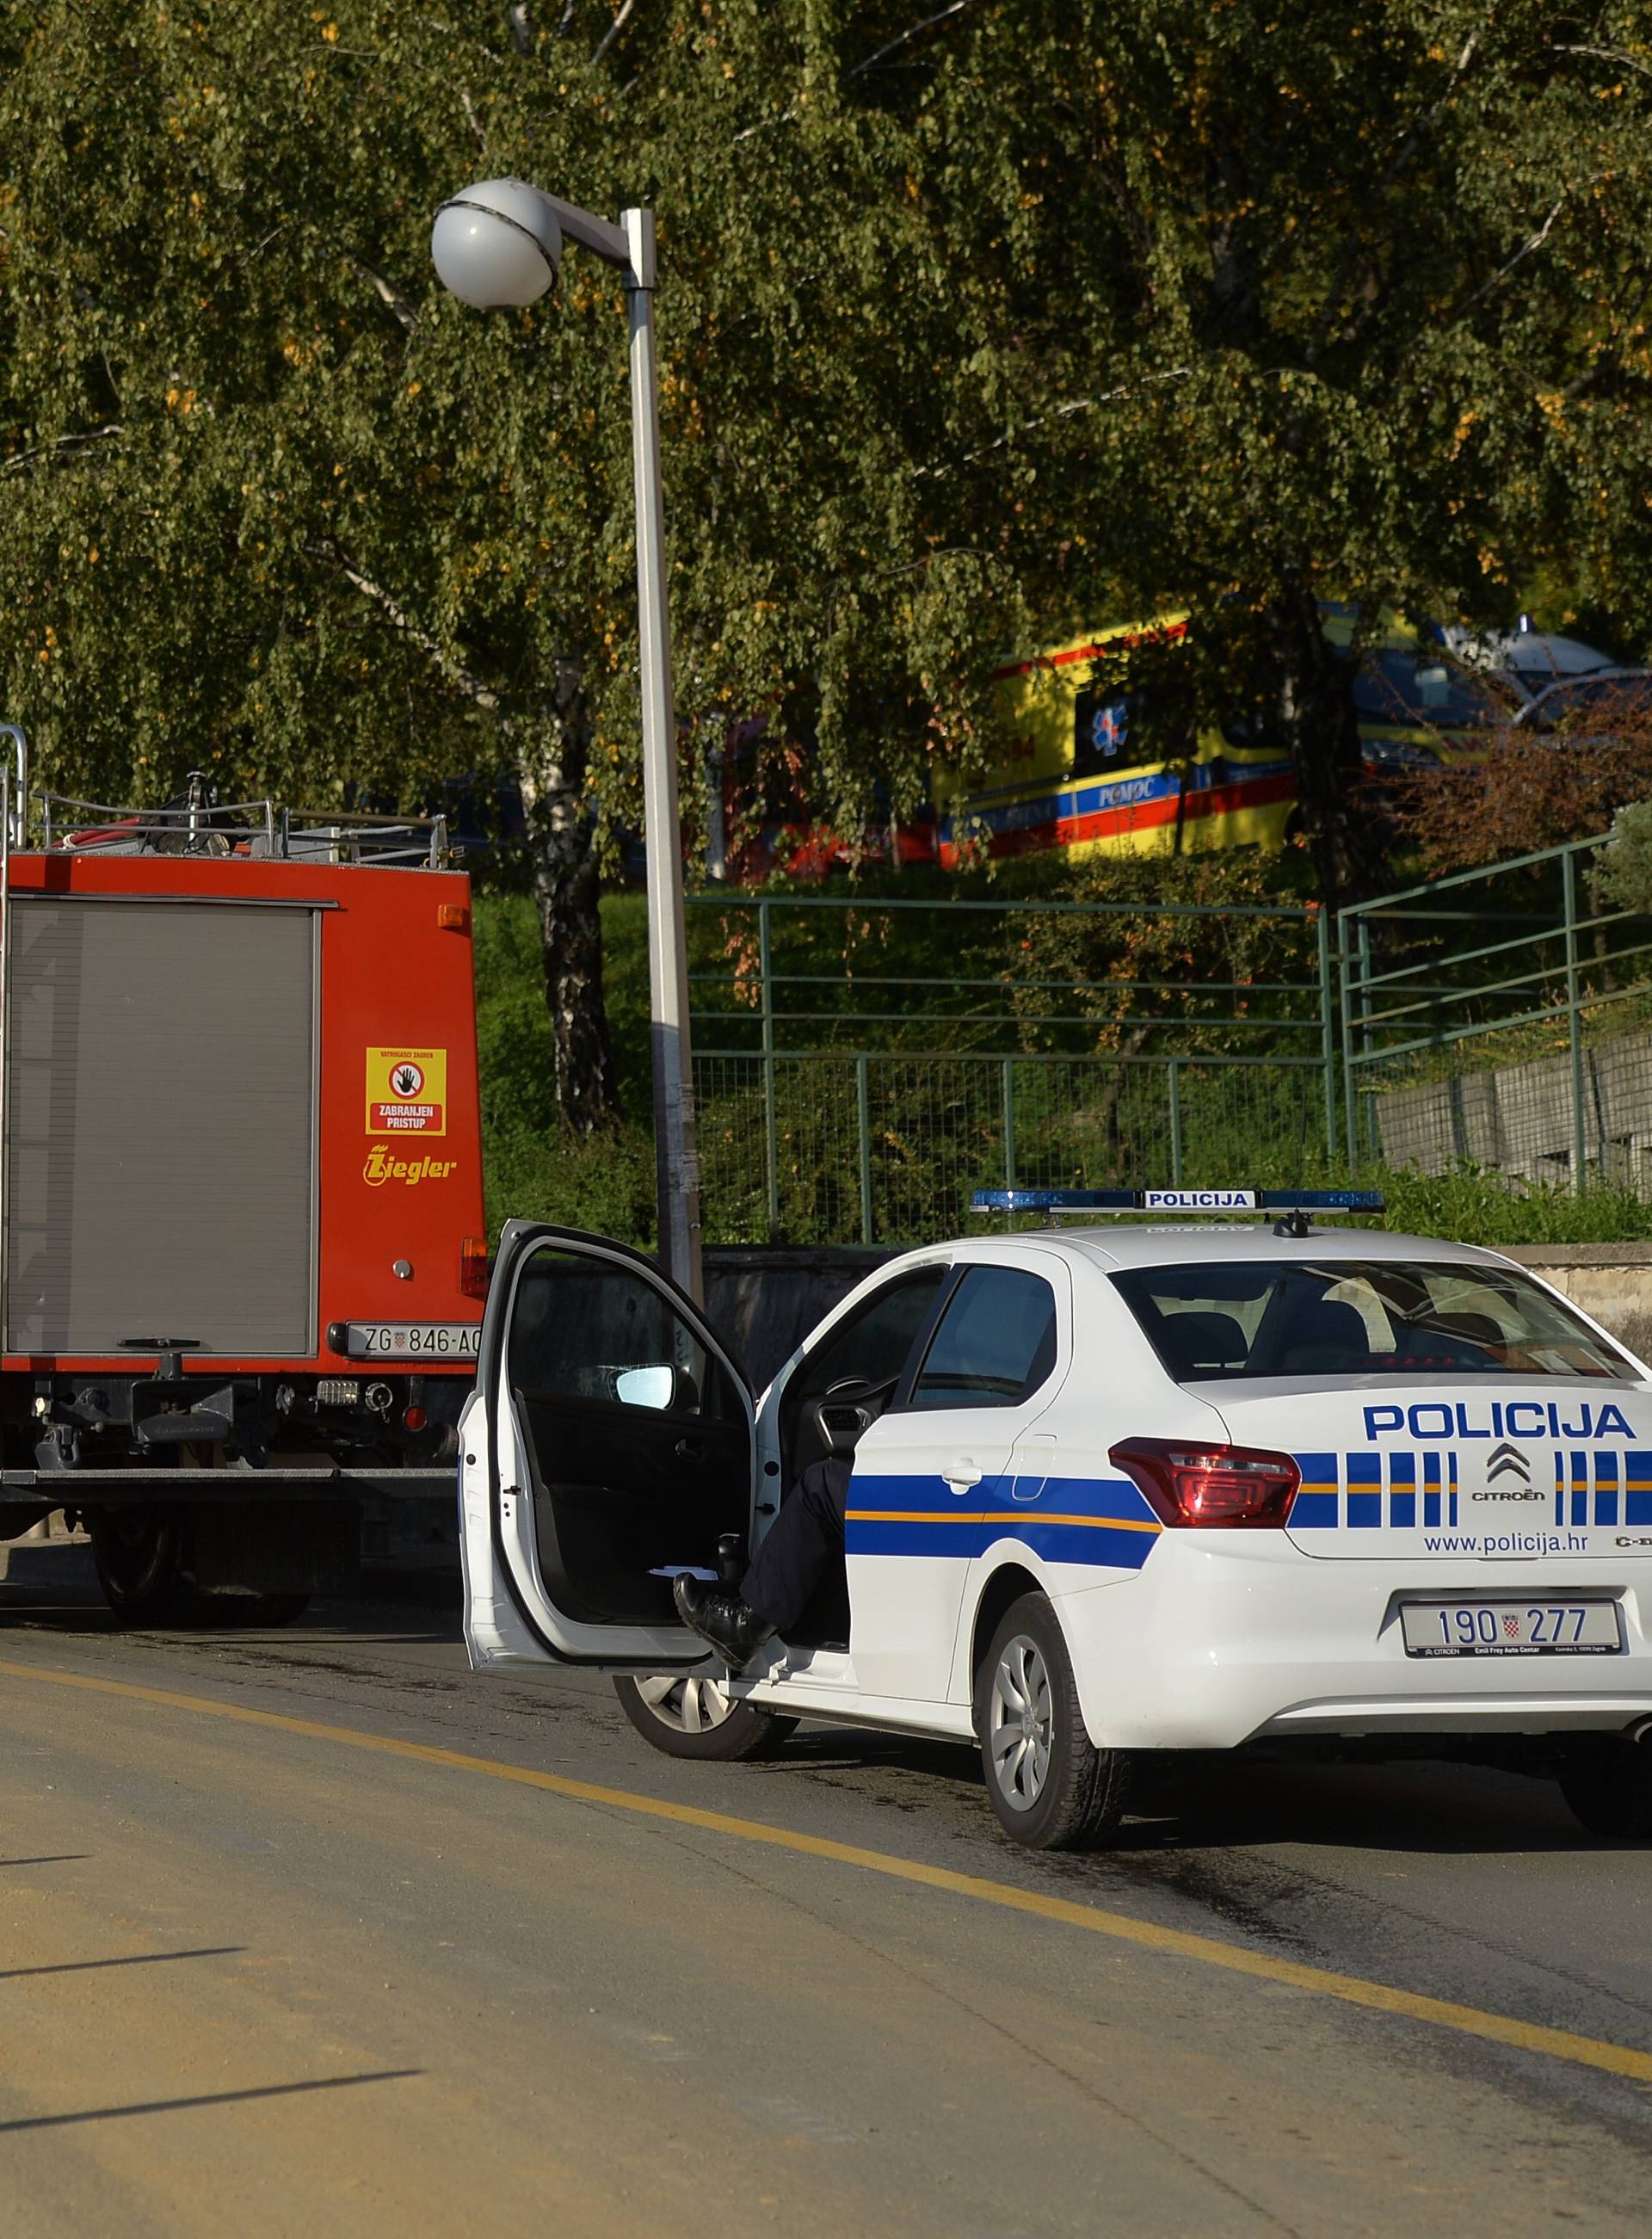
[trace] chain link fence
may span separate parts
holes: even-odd
[[[1590,840],[1432,881],[1343,912],[1334,930],[1312,909],[713,897],[699,902],[693,986],[703,1199],[708,1238],[730,1242],[907,1244],[955,1233],[979,1187],[1232,1181],[1274,1186],[1397,1168],[1436,1176],[1472,1166],[1523,1185],[1615,1180],[1652,1193],[1652,918],[1607,904],[1592,878],[1602,840]]]
[[[1330,950],[1317,912],[1271,907],[1146,909],[1133,905],[937,903],[720,897],[699,903],[693,953],[698,1131],[707,1236],[728,1243],[913,1243],[956,1233],[976,1188],[1230,1176],[1283,1184],[1323,1169],[1337,1152]]]
[[[975,1190],[985,1186],[1132,1184],[1144,1176],[1170,1183],[1232,1177],[1277,1185],[1323,1171],[1325,1132],[1324,1070],[1319,1059],[1012,1057],[866,1052],[757,1055],[712,1053],[696,1058],[702,1187],[708,1234],[717,1242],[916,1243],[955,1234]]]

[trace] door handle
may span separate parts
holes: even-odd
[[[959,1457],[943,1472],[943,1479],[953,1495],[961,1497],[979,1483],[983,1473],[979,1465],[970,1457]]]
[[[701,1439],[685,1436],[677,1441],[673,1449],[675,1457],[687,1462],[696,1463],[703,1459],[706,1452],[705,1442]]]

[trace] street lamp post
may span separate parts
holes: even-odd
[[[478,309],[518,308],[539,300],[555,279],[565,238],[587,249],[622,272],[628,305],[638,587],[652,1055],[660,1255],[667,1272],[697,1300],[702,1298],[699,1179],[691,1050],[653,299],[655,282],[654,221],[651,209],[627,209],[617,225],[514,179],[482,182],[442,204],[434,223],[431,247],[438,275],[450,290]]]

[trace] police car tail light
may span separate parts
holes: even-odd
[[[1298,1466],[1289,1455],[1224,1444],[1132,1438],[1116,1445],[1110,1452],[1112,1464],[1133,1479],[1165,1526],[1283,1528],[1300,1480]]]

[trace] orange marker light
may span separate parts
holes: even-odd
[[[487,1299],[492,1269],[485,1237],[468,1236],[461,1243],[461,1290],[463,1296],[479,1299]]]

